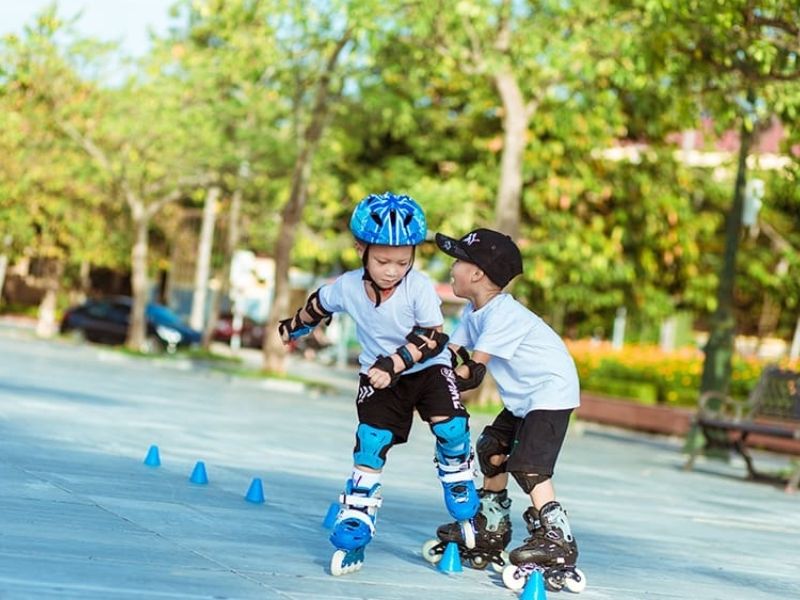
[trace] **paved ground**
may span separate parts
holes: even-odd
[[[103,599],[148,598],[384,599],[393,600],[515,598],[492,573],[473,571],[444,576],[421,559],[420,546],[446,516],[431,461],[432,437],[423,423],[416,423],[410,443],[391,451],[377,538],[370,547],[363,571],[337,579],[326,573],[331,550],[321,521],[348,473],[355,418],[351,392],[320,395],[289,385],[234,378],[205,370],[192,370],[182,361],[157,364],[99,348],[38,341],[9,328],[0,328],[0,599],[55,598]],[[580,565],[590,582],[581,599],[753,599],[800,598],[800,496],[789,496],[774,487],[744,482],[739,467],[703,462],[695,473],[682,473],[678,441],[657,439],[579,424],[569,433],[556,482],[581,547]],[[267,502],[262,506],[243,499],[253,477],[263,478]],[[522,540],[524,497],[514,490],[515,545]],[[197,460],[204,460],[210,481],[205,486],[189,483],[189,475]],[[302,364],[296,370],[341,382],[349,376]],[[162,466],[154,469],[141,464],[151,443],[160,446]],[[552,598],[573,596],[563,592],[548,594]],[[476,430],[488,417],[474,418]]]

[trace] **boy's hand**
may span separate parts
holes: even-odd
[[[392,380],[391,376],[387,372],[375,368],[369,370],[367,375],[373,388],[378,389],[384,389],[391,386]]]
[[[285,344],[289,344],[294,340],[307,334],[314,328],[307,325],[300,318],[300,310],[293,317],[279,321],[278,327],[278,331],[282,341]]]
[[[430,358],[437,355],[447,347],[449,336],[441,332],[434,328],[416,327],[406,337],[407,341],[411,342],[421,354],[421,358],[416,362],[422,362],[426,361]]]
[[[389,387],[396,382],[398,376],[395,372],[394,367],[394,362],[391,357],[379,356],[375,363],[371,366],[367,374],[371,384],[376,389],[383,389]]]
[[[471,360],[456,368],[456,384],[459,391],[466,391],[477,388],[480,384],[485,376],[486,372],[486,368],[484,364]]]

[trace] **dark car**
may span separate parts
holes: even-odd
[[[105,344],[123,344],[127,336],[132,299],[128,297],[115,297],[106,299],[91,300],[70,309],[63,316],[60,328],[61,334],[75,334],[90,341]],[[172,353],[177,348],[201,343],[201,333],[187,326],[178,315],[165,306],[149,302],[146,307],[147,336],[147,349],[152,350],[162,349]]]
[[[244,316],[242,322],[240,334],[241,346],[249,348],[262,348],[264,340],[264,325],[246,316]],[[214,340],[229,344],[234,333],[233,322],[233,315],[228,312],[223,312],[219,316],[212,336]]]

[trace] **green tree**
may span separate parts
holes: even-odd
[[[675,92],[684,90],[701,100],[698,106],[711,115],[720,130],[738,123],[740,146],[732,204],[726,215],[724,260],[720,271],[716,307],[712,320],[702,381],[702,390],[726,390],[730,381],[735,323],[733,311],[735,275],[747,170],[747,161],[757,130],[757,123],[776,115],[790,123],[795,123],[800,101],[800,65],[798,61],[798,24],[800,20],[800,6],[775,0],[736,0],[721,4],[661,0],[636,2],[641,11],[643,50],[659,75],[669,79]]]

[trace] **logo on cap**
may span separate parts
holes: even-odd
[[[478,237],[477,233],[473,232],[463,238],[462,241],[470,247],[473,243],[480,242],[480,240]]]

